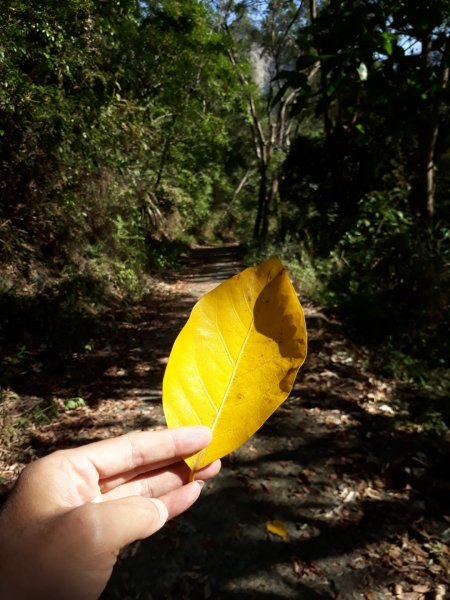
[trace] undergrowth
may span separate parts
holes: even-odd
[[[32,365],[37,369],[41,360],[59,360],[85,347],[92,338],[98,319],[112,308],[120,306],[124,307],[143,298],[151,299],[155,278],[168,276],[177,269],[179,256],[186,246],[178,242],[164,242],[155,241],[150,245],[126,252],[122,246],[122,255],[108,255],[100,245],[88,247],[83,255],[74,256],[72,261],[59,269],[46,267],[37,262],[29,268],[28,273],[4,270],[0,292],[0,385],[7,385],[12,375]]]
[[[314,250],[314,244],[305,237],[287,236],[264,245],[248,245],[247,250],[247,261],[256,262],[277,254],[286,266],[300,296],[311,300],[320,310],[331,312],[342,321],[347,336],[368,350],[368,367],[380,375],[394,379],[398,384],[398,395],[407,402],[411,415],[420,420],[425,428],[441,431],[450,427],[450,407],[447,400],[450,395],[450,371],[446,359],[450,352],[448,333],[450,326],[450,275],[448,267],[450,263],[450,231],[440,224],[432,230],[418,227],[399,202],[389,203],[390,197],[375,194],[362,205],[359,218],[325,257]]]

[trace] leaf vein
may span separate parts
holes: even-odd
[[[232,296],[230,294],[231,298],[231,304],[233,308],[234,312],[238,319],[244,327],[245,328],[248,326],[245,324],[243,319],[241,315],[238,311],[235,303]],[[251,311],[250,306],[249,306],[247,302],[248,307],[251,313]],[[250,328],[253,323],[253,318],[250,326]]]
[[[202,376],[201,375],[199,370],[198,369],[199,377],[201,384],[206,396],[214,410],[217,415],[218,410],[217,407],[213,401],[209,392],[208,389],[207,389]]]
[[[245,377],[251,373],[253,373],[268,364],[273,364],[275,360],[271,359],[268,359],[264,361],[258,361],[258,364],[252,369],[248,369],[247,371],[239,373],[240,377]]]
[[[253,317],[249,326],[247,333],[239,351],[239,353],[231,375],[227,387],[225,391],[216,416],[213,423],[211,428],[213,431],[220,417],[220,415],[227,401],[230,390],[235,378],[235,374],[238,368],[239,363],[248,340],[251,332],[253,328],[254,322]]]
[[[224,338],[218,323],[217,315],[217,311],[216,309],[215,318],[215,323],[216,329],[222,342],[225,349],[228,357],[230,361],[234,368],[235,366],[235,362],[230,352],[227,344]]]

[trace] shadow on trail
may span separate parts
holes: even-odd
[[[61,447],[68,447],[99,439],[110,431],[115,432],[121,423],[126,430],[134,428],[153,428],[161,424],[161,388],[166,363],[173,343],[199,296],[239,270],[239,246],[228,246],[219,248],[195,248],[181,258],[181,271],[177,280],[171,273],[167,284],[162,284],[140,301],[130,304],[111,303],[100,316],[80,311],[75,301],[73,310],[65,310],[68,306],[67,298],[75,293],[73,287],[62,286],[58,293],[28,298],[1,297],[9,321],[2,323],[2,333],[9,342],[0,346],[0,355],[11,356],[11,360],[3,361],[4,376],[0,384],[5,389],[10,388],[20,396],[20,411],[33,426],[28,436],[27,458],[42,455]],[[55,413],[54,402],[63,402],[73,398],[80,398],[92,409],[102,411],[105,401],[116,402],[115,414],[110,417],[103,412],[100,424],[95,414],[81,415],[73,423],[63,415]],[[98,291],[93,283],[78,283],[75,290]],[[23,348],[23,356],[15,356],[12,350],[14,342]],[[127,399],[136,404],[133,410],[122,402]]]
[[[206,492],[196,506],[157,535],[139,545],[132,557],[123,560],[103,599],[128,598],[256,598],[332,598],[357,599],[365,592],[384,594],[376,597],[388,598],[388,591],[406,578],[413,584],[428,582],[432,590],[437,583],[448,583],[444,560],[431,550],[431,544],[446,527],[447,500],[429,485],[440,456],[419,436],[392,436],[392,422],[380,418],[372,421],[364,415],[356,426],[343,431],[320,431],[295,398],[284,410],[272,416],[250,445],[250,453],[238,452],[224,463],[223,473],[206,487]],[[284,541],[266,533],[265,524],[272,520],[282,521],[290,538]],[[429,469],[414,473],[415,458],[425,452],[429,461]],[[433,482],[445,484],[444,470]],[[308,402],[310,409],[322,410],[320,403]]]
[[[112,306],[98,318],[77,308],[71,311],[64,300],[74,295],[73,287],[62,286],[57,294],[33,298],[2,297],[4,314],[9,316],[9,321],[2,324],[3,335],[23,349],[22,354],[6,361],[10,367],[3,384],[9,385],[19,394],[47,397],[54,395],[65,398],[81,395],[91,406],[107,398],[122,398],[137,388],[150,401],[157,400],[166,361],[173,343],[198,297],[213,287],[239,270],[239,246],[232,245],[221,247],[204,247],[194,248],[181,258],[182,281],[188,292],[174,295],[155,293],[132,305]],[[91,290],[89,298],[96,289],[93,281],[74,284],[78,293]],[[146,362],[148,368],[142,369],[142,362]],[[14,361],[21,364],[18,368],[14,368]],[[6,342],[2,350],[7,351]],[[10,355],[14,354],[11,346]]]
[[[189,600],[198,598],[266,600],[270,598],[327,599],[394,598],[395,584],[401,584],[405,593],[419,587],[434,593],[439,585],[449,585],[448,566],[448,499],[449,485],[446,469],[449,446],[407,426],[407,418],[395,409],[395,390],[383,387],[357,360],[351,361],[344,351],[349,345],[337,327],[319,319],[307,319],[311,341],[310,352],[291,396],[244,447],[223,461],[222,473],[205,487],[202,498],[188,513],[168,524],[162,531],[125,552],[102,599],[136,598]],[[286,540],[267,532],[266,526],[269,521],[280,521],[287,530]],[[191,279],[201,283],[203,275],[201,268],[199,274],[191,273]]]

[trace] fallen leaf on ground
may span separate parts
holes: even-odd
[[[283,541],[287,541],[288,537],[287,529],[282,521],[276,520],[266,522],[265,528],[267,533],[277,536],[283,539]]]

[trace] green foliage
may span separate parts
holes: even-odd
[[[248,243],[245,248],[246,260],[251,263],[256,264],[276,254],[288,268],[289,274],[295,285],[301,297],[305,297],[318,303],[323,302],[325,290],[325,280],[324,267],[325,261],[319,259],[314,260],[306,242],[300,236],[294,237],[288,235],[282,240],[269,242],[263,245],[255,243]]]
[[[405,194],[398,190],[388,193],[373,193],[362,200],[357,219],[352,229],[346,232],[331,253],[329,259],[329,271],[327,275],[328,303],[346,310],[359,325],[364,325],[364,331],[377,338],[383,338],[388,333],[395,338],[401,337],[403,346],[410,351],[423,353],[421,336],[426,337],[439,323],[439,329],[448,319],[448,297],[450,290],[450,280],[447,266],[450,257],[449,230],[441,225],[431,229],[420,227],[411,216]],[[413,338],[410,334],[413,330],[417,333]]]
[[[140,270],[146,269],[154,254],[146,249],[150,240],[184,233],[175,228],[166,233],[165,223],[173,223],[172,214],[179,212],[182,222],[188,218],[187,229],[197,230],[207,218],[217,189],[229,189],[224,168],[230,131],[244,115],[239,105],[238,80],[228,61],[223,35],[213,29],[208,10],[199,2],[164,1],[155,5],[128,1],[104,5],[87,0],[71,0],[60,7],[47,0],[36,5],[18,0],[8,0],[3,8],[5,17],[0,27],[0,60],[3,84],[0,89],[0,191],[3,200],[0,209],[0,256],[5,262],[13,262],[24,275],[37,263],[59,271],[72,263],[77,266],[86,259],[101,262],[102,254],[110,264],[125,263],[118,268],[116,282],[135,289]],[[176,190],[175,194],[164,194],[164,189]]]
[[[73,397],[75,398],[71,398],[64,401],[64,409],[67,411],[78,410],[76,409],[82,408],[86,406],[85,400],[81,397]]]
[[[219,203],[222,211],[242,170],[238,156],[234,163],[228,156],[233,132],[244,130],[245,118],[238,77],[228,58],[226,38],[215,26],[208,6],[198,1],[164,0],[156,4],[123,0],[111,3],[75,0],[57,4],[52,0],[30,3],[23,0],[5,0],[0,27],[0,240],[0,375],[5,382],[26,363],[37,349],[46,353],[46,360],[82,349],[91,336],[94,319],[110,302],[149,293],[149,273],[163,274],[177,267],[177,259],[187,241],[215,237],[217,232],[206,225]]]
[[[316,3],[318,14],[304,20],[299,30],[296,59],[280,75],[281,88],[275,103],[295,92],[293,111],[299,121],[299,130],[283,167],[280,190],[279,227],[275,234],[275,248],[290,262],[292,272],[304,270],[308,296],[344,317],[349,331],[372,349],[372,366],[397,377],[440,395],[449,393],[448,367],[444,361],[450,350],[447,332],[450,325],[450,212],[448,144],[449,138],[449,0],[433,2],[422,11],[414,2],[366,2],[351,0],[337,3]]]
[[[4,0],[0,32],[0,294],[2,369],[24,365],[36,344],[55,349],[86,345],[93,317],[110,299],[145,293],[147,274],[177,268],[177,258],[190,242],[247,239],[259,218],[259,234],[274,234],[265,254],[279,253],[300,285],[299,289],[321,305],[340,312],[368,343],[384,344],[383,367],[438,387],[439,377],[427,373],[426,365],[443,374],[442,356],[448,351],[450,246],[449,70],[449,0],[436,0],[419,9],[412,0],[389,2],[345,1],[336,3],[260,2],[219,3],[184,0],[96,2],[92,0],[46,1]]]
[[[447,398],[450,391],[450,377],[446,357],[450,351],[448,332],[450,325],[450,270],[450,229],[441,221],[431,228],[421,226],[411,214],[406,193],[399,188],[389,192],[374,192],[361,199],[353,224],[346,229],[341,229],[337,240],[333,231],[334,244],[327,254],[317,251],[317,239],[307,236],[288,234],[264,248],[252,248],[250,256],[257,260],[260,256],[279,255],[287,265],[301,295],[314,300],[316,304],[337,314],[345,321],[347,332],[370,350],[370,366],[386,375],[418,386],[426,398],[434,397]],[[443,402],[437,403],[428,416],[422,414],[419,419],[428,426],[437,426],[442,414]],[[428,418],[434,410],[437,418]],[[317,215],[311,215],[313,225]],[[304,216],[304,222],[308,227],[308,219]]]
[[[58,418],[58,412],[54,404],[47,404],[42,402],[38,405],[31,408],[25,411],[15,420],[14,427],[19,428],[31,425],[38,426],[50,423]]]
[[[349,324],[365,344],[381,345],[384,349],[378,360],[378,367],[389,364],[398,375],[418,373],[417,364],[421,361],[435,369],[442,367],[442,356],[450,349],[445,331],[450,323],[449,299],[450,295],[450,275],[448,268],[450,257],[449,229],[441,223],[431,229],[420,227],[412,216],[405,193],[398,189],[391,192],[373,192],[362,199],[353,226],[343,233],[326,257],[314,254],[314,244],[306,238],[295,248],[290,241],[287,246],[292,252],[286,253],[286,240],[280,248],[290,263],[304,271],[306,282],[311,281],[312,285],[307,286],[307,293],[321,304],[345,316]],[[398,353],[387,351],[390,346]]]
[[[345,232],[330,255],[330,284],[335,296],[339,295],[339,303],[356,309],[354,298],[361,298],[361,306],[369,309],[367,316],[377,327],[377,320],[385,318],[391,313],[394,303],[390,299],[391,294],[399,296],[410,271],[408,260],[412,254],[416,236],[412,236],[413,230],[413,222],[408,210],[406,200],[398,190],[391,193],[374,193],[362,199],[357,219],[353,227]]]

